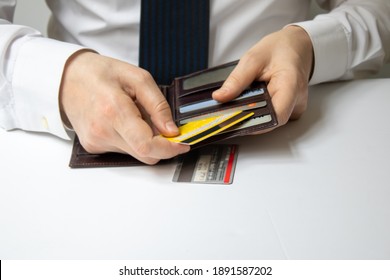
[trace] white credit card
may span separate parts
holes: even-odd
[[[268,114],[266,115],[255,117],[253,117],[248,120],[244,121],[240,124],[238,124],[227,129],[219,133],[225,133],[229,132],[246,128],[261,124],[266,123],[272,121],[272,116]]]

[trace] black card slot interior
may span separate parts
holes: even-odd
[[[206,70],[201,71],[179,78],[175,81],[178,85],[178,93],[177,98],[181,98],[190,95],[199,93],[199,92],[207,90],[212,91],[221,87],[224,82],[228,77],[236,65],[237,65],[237,61]]]
[[[211,93],[216,90],[220,88],[223,84],[223,81],[203,86],[190,90],[186,91],[181,91],[179,95],[177,96],[179,100],[180,99],[193,95],[197,95],[202,92],[207,91]]]
[[[197,103],[201,101],[210,100],[212,99],[212,94],[214,90],[212,89],[210,90],[204,90],[200,91],[195,94],[193,94],[187,95],[177,99],[177,105],[180,106],[192,104]]]

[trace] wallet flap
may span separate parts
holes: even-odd
[[[77,136],[74,138],[72,153],[69,165],[72,168],[100,167],[130,166],[143,165],[143,163],[139,161],[133,157],[129,155],[117,153],[112,153],[96,154],[88,153],[82,146]]]

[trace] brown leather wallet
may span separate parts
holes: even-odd
[[[213,91],[220,87],[237,64],[237,60],[226,64],[204,70],[185,76],[176,78],[170,86],[159,86],[162,92],[166,98],[172,110],[173,118],[177,125],[181,125],[196,118],[200,118],[204,115],[226,110],[243,108],[243,110],[254,112],[254,115],[248,119],[218,134],[204,140],[192,146],[192,149],[223,140],[234,137],[247,135],[265,129],[273,127],[277,125],[277,120],[265,82],[255,82],[251,85],[237,98],[227,103],[220,103],[213,101],[211,96]],[[98,167],[129,166],[142,165],[143,163],[129,155],[117,153],[92,154],[87,152],[81,145],[77,136],[74,140],[73,148],[69,166],[73,168]]]

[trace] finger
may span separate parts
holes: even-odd
[[[122,145],[119,145],[123,147],[124,148],[116,147],[116,151],[115,149],[114,152],[126,153],[131,155],[139,161],[149,165],[153,165],[157,163],[162,159],[166,159],[171,158],[177,155],[177,151],[171,154],[162,154],[151,152],[151,156],[145,156],[139,153],[140,149],[135,150],[124,141],[122,141]],[[156,143],[151,143],[151,147],[156,147]],[[154,158],[153,154],[157,155]],[[185,149],[189,149],[189,147]],[[184,145],[179,145],[182,146]],[[180,152],[183,153],[185,152]]]
[[[159,136],[154,136],[150,139],[144,139],[141,141],[134,141],[134,138],[132,138],[132,143],[130,146],[126,141],[124,144],[122,149],[127,153],[132,155],[139,160],[145,163],[150,164],[156,164],[159,160],[172,158],[180,154],[186,153],[190,150],[190,146],[180,144],[171,142],[161,136],[157,135]],[[127,139],[130,139],[128,136]]]
[[[124,141],[120,148],[143,162],[150,163],[150,160],[170,158],[189,151],[189,147],[171,142],[160,136],[155,136],[152,129],[142,118],[136,104],[132,100],[131,98],[128,98],[127,105],[120,108],[120,112],[118,120],[114,125],[118,133]]]
[[[272,102],[277,118],[279,125],[284,125],[288,120],[290,116],[295,103],[295,99],[290,86],[288,86],[288,82],[284,81],[280,81],[271,79],[270,83],[268,85],[268,89],[272,97]]]
[[[220,102],[225,102],[229,101],[233,99],[242,93],[253,81],[257,79],[260,67],[260,64],[254,62],[254,59],[250,59],[243,57],[236,66],[221,87],[221,88],[213,92],[213,98]]]
[[[110,137],[105,139],[96,139],[91,143],[86,143],[82,144],[85,149],[89,152],[95,154],[103,153],[108,152],[113,152],[117,153],[128,154],[132,156],[141,162],[151,165],[156,164],[160,159],[148,157],[142,157],[137,154],[128,144],[117,131],[113,131],[110,135]]]
[[[271,97],[272,102],[277,118],[279,125],[283,125],[287,123],[291,116],[293,111],[297,104],[298,94],[300,90],[296,83],[297,78],[286,75],[274,75],[271,79],[267,86]]]
[[[132,89],[130,93],[134,97],[150,116],[153,123],[161,133],[166,136],[176,136],[179,132],[178,128],[174,122],[172,117],[172,113],[168,103],[166,99],[163,95],[150,74],[146,70],[139,69],[138,74],[132,76],[132,81],[133,83],[131,87]]]
[[[160,159],[156,158],[146,157],[139,156],[128,144],[128,143],[124,141],[124,139],[120,137],[118,141],[116,141],[116,145],[111,147],[107,149],[107,151],[125,154],[128,154],[140,161],[146,164],[153,165],[159,162]]]

